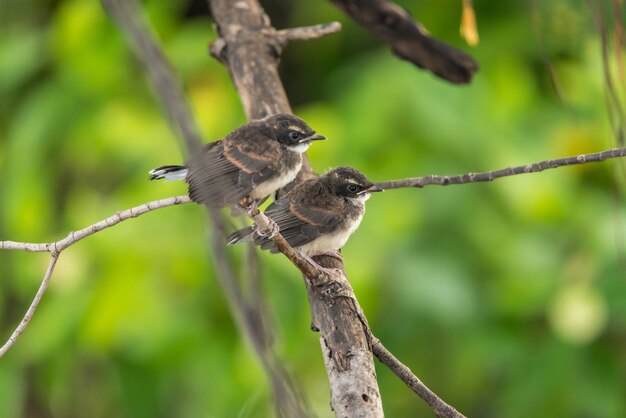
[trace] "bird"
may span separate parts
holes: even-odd
[[[304,153],[314,141],[327,139],[323,136],[318,134],[302,119],[294,115],[282,113],[252,121],[239,127],[222,139],[207,144],[187,161],[185,165],[166,165],[150,170],[150,180],[185,180],[188,184],[189,195],[192,201],[214,208],[248,206],[254,206],[294,180],[302,165]]]
[[[263,213],[278,226],[280,233],[290,245],[318,267],[320,267],[310,257],[324,254],[335,255],[344,245],[352,233],[358,228],[365,213],[365,203],[373,192],[380,192],[384,190],[371,182],[362,172],[350,167],[339,167],[329,171],[323,175],[304,181],[296,186],[285,196],[276,200]],[[251,240],[262,249],[275,253],[278,249],[272,238],[257,231],[256,224],[234,232],[226,239],[229,245]]]

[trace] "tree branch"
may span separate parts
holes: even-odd
[[[584,154],[558,159],[541,161],[536,163],[479,173],[470,173],[452,176],[446,176],[432,175],[420,177],[402,179],[377,183],[378,186],[386,190],[391,189],[415,187],[420,188],[429,185],[438,185],[445,186],[449,185],[482,182],[489,182],[499,178],[516,175],[538,172],[563,166],[574,165],[604,161],[609,159],[618,158],[626,156],[626,148],[616,148],[601,152],[589,154]]]
[[[333,33],[339,32],[341,29],[341,24],[338,22],[332,22],[328,23],[320,24],[305,27],[301,27],[279,30],[275,32],[274,36],[286,43],[291,41],[310,40],[316,39]]]
[[[186,195],[181,195],[149,202],[117,213],[105,219],[80,230],[69,233],[67,237],[58,241],[49,243],[30,243],[10,241],[0,241],[0,250],[19,250],[31,252],[49,252],[53,254],[58,254],[66,248],[83,239],[100,231],[114,226],[123,221],[134,218],[154,210],[175,205],[190,203],[191,199]]]
[[[85,238],[98,232],[116,225],[121,222],[144,214],[154,210],[170,206],[192,202],[188,196],[176,196],[170,198],[154,201],[123,211],[119,212],[114,215],[78,231],[72,232],[64,239],[50,243],[31,243],[8,241],[0,241],[0,249],[28,251],[31,252],[51,252],[51,257],[50,262],[36,295],[24,317],[10,337],[0,349],[0,358],[4,355],[15,343],[28,324],[45,292],[57,261],[62,251],[68,247]]]
[[[158,95],[161,103],[165,108],[175,131],[179,133],[178,137],[183,139],[185,154],[190,154],[199,148],[203,141],[192,113],[175,77],[172,67],[160,48],[156,38],[144,18],[137,2],[133,0],[101,0],[104,7],[122,30],[130,44],[134,46],[136,54],[142,61],[152,81],[154,89]]]
[[[255,352],[259,357],[273,388],[278,413],[291,417],[309,416],[294,380],[280,362],[270,344],[271,320],[267,315],[266,303],[259,294],[254,295],[255,300],[251,301],[245,299],[243,290],[244,284],[239,282],[225,255],[223,234],[219,234],[225,226],[222,218],[217,211],[209,210],[214,224],[212,231],[211,245],[216,263],[218,279],[229,302],[229,306],[241,333],[247,338]],[[160,49],[156,38],[142,19],[141,10],[136,0],[103,0],[131,43],[136,45],[136,51],[145,63],[159,98],[178,128],[179,134],[183,137],[187,154],[192,154],[200,144],[198,131],[192,113],[174,76],[171,66]],[[262,322],[266,328],[259,330],[254,327]],[[237,7],[238,3],[232,6]]]
[[[48,287],[49,281],[57,261],[59,257],[59,253],[52,253],[48,266],[40,286],[32,302],[23,318],[9,338],[0,348],[0,358],[13,346],[21,334],[23,333],[35,312],[44,294]]]
[[[328,277],[325,274],[319,271],[317,267],[312,264],[309,260],[303,257],[300,253],[293,249],[281,234],[277,233],[272,238],[277,247],[277,249],[291,261],[305,276],[316,278]],[[267,236],[271,235],[271,228],[269,218],[257,209],[255,209],[251,215],[251,218],[257,226],[257,229]]]
[[[417,66],[428,70],[437,76],[453,83],[469,83],[478,69],[478,65],[471,56],[461,51],[431,37],[418,21],[414,20],[407,11],[394,3],[384,0],[331,0],[331,2],[341,9],[351,18],[363,26],[374,36],[391,47],[393,53],[402,59],[411,62]]]
[[[431,408],[435,413],[437,417],[456,418],[466,418],[463,414],[459,413],[456,409],[446,403],[433,392],[414,375],[409,368],[402,363],[389,351],[382,344],[377,338],[372,337],[373,352],[380,361],[386,366],[412,390],[422,398]]]
[[[278,416],[288,418],[305,418],[311,416],[305,399],[299,391],[297,386],[272,348],[271,331],[266,325],[267,317],[264,303],[260,303],[258,298],[254,306],[245,299],[242,289],[229,265],[224,243],[227,235],[225,230],[220,227],[223,223],[220,212],[214,209],[208,208],[208,213],[217,229],[212,233],[211,246],[217,270],[217,277],[228,298],[231,312],[243,335],[247,336],[250,343],[257,354],[267,375],[273,390]]]
[[[330,382],[332,407],[338,416],[382,417],[383,413],[373,361],[368,329],[363,326],[355,304],[337,303],[346,300],[356,300],[343,270],[343,261],[332,257],[319,257],[315,260],[323,267],[337,269],[339,278],[324,278],[305,260],[288,246],[279,233],[274,239],[278,247],[307,277],[307,288],[313,312],[328,312],[328,315],[318,315],[316,326],[320,331],[320,341]],[[277,71],[277,66],[283,42],[275,36],[276,32],[271,26],[270,21],[257,0],[241,0],[234,3],[228,0],[209,0],[212,12],[220,38],[212,43],[211,53],[227,66],[249,119],[254,119],[277,113],[291,113],[291,109]],[[267,228],[267,220],[262,213],[254,213],[253,218],[259,227]],[[295,182],[314,175],[307,162]],[[337,339],[338,332],[342,334],[342,339]],[[344,306],[343,310],[337,310],[337,306]]]

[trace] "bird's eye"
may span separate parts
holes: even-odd
[[[289,134],[290,139],[294,140],[294,141],[299,139],[300,135],[300,133],[295,131],[291,131]]]
[[[357,185],[354,184],[351,184],[347,185],[347,190],[352,193],[358,192],[359,188]]]

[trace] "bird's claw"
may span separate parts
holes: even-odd
[[[335,282],[339,281],[343,278],[343,274],[337,269],[323,267],[318,264],[318,268],[322,274],[323,275],[330,279],[330,280]]]
[[[340,261],[343,261],[343,258],[339,250],[332,250],[318,255],[321,256],[325,256],[332,257]]]
[[[249,197],[245,197],[240,200],[239,204],[247,216],[252,217],[258,214],[258,207],[257,202],[256,200]]]
[[[259,236],[266,238],[272,239],[279,233],[280,229],[278,225],[275,221],[270,218],[266,218],[268,219],[268,227],[261,230],[258,226],[256,231]]]
[[[342,279],[343,275],[338,269],[328,268],[322,266],[318,263],[310,256],[303,254],[303,257],[309,261],[320,273],[317,279],[325,279],[324,275],[325,276],[333,281],[338,281]],[[326,255],[328,254],[323,254]]]

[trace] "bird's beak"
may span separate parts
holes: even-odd
[[[306,137],[300,140],[299,142],[312,141],[320,140],[324,140],[327,138],[323,136],[318,134],[315,134],[308,137]]]
[[[380,192],[384,192],[384,189],[383,189],[378,186],[374,184],[374,185],[371,186],[363,190],[358,193],[360,195],[365,193]]]

